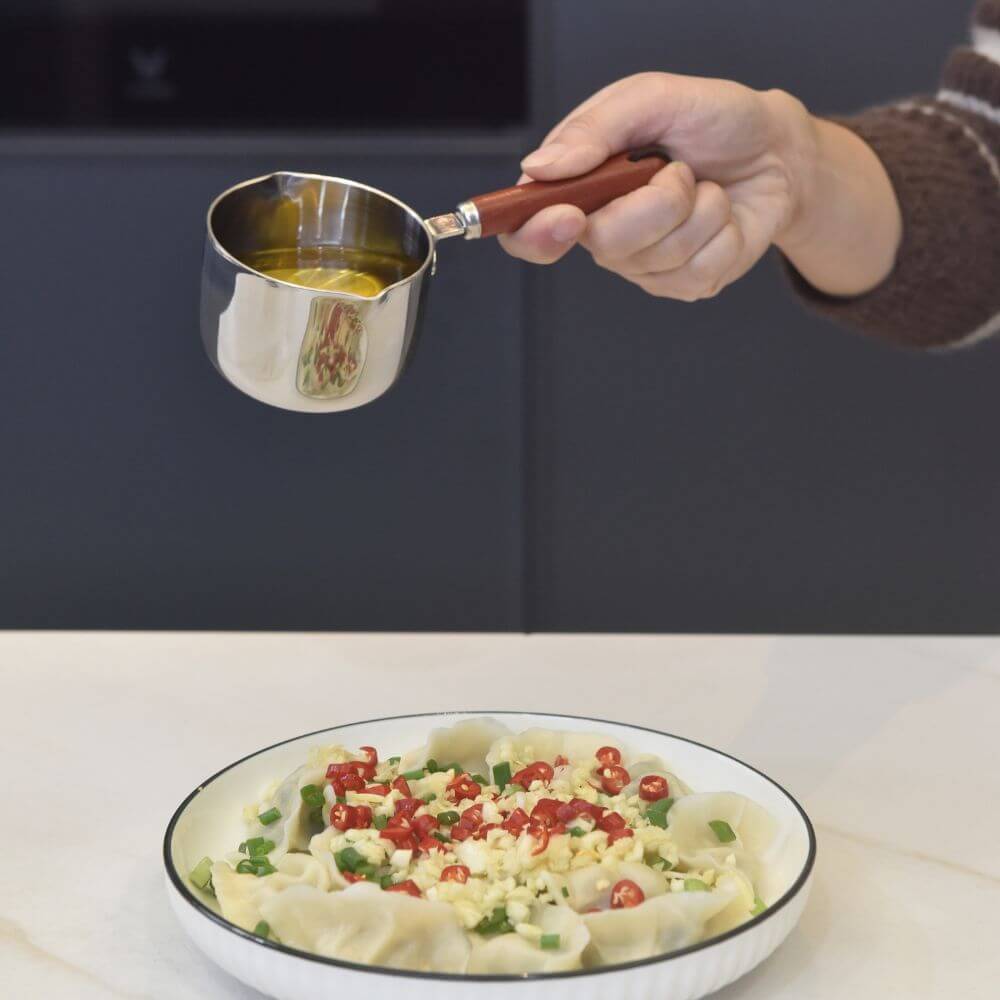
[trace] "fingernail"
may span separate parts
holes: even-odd
[[[521,162],[522,168],[529,169],[545,166],[550,164],[561,158],[566,151],[566,147],[562,144],[557,143],[553,143],[542,147],[525,157]]]
[[[565,243],[576,239],[579,234],[580,229],[578,220],[573,217],[567,217],[559,220],[554,223],[550,232],[551,236],[556,242]]]

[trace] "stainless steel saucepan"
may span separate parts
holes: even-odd
[[[201,332],[208,355],[227,381],[257,400],[286,409],[316,413],[335,412],[363,405],[384,394],[399,378],[412,351],[428,275],[433,274],[437,241],[461,235],[468,239],[514,231],[539,210],[550,205],[568,203],[590,212],[647,183],[669,158],[658,147],[617,155],[587,175],[560,182],[533,182],[481,195],[461,203],[455,211],[427,219],[386,193],[350,180],[289,172],[274,173],[239,184],[220,195],[209,208],[202,282]],[[353,255],[363,273],[365,260],[394,263],[388,283],[373,295],[303,286],[282,278],[280,269],[264,267],[261,262],[342,251]]]

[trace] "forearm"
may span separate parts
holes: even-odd
[[[793,217],[775,242],[798,271],[815,289],[832,296],[856,296],[868,292],[885,280],[892,271],[902,236],[902,214],[890,179],[878,156],[859,136],[834,122],[808,117],[802,123],[792,159],[796,176],[796,201]]]

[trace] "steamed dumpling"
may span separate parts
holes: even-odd
[[[502,761],[520,762],[526,764],[539,760],[554,761],[557,756],[563,756],[572,761],[593,759],[597,749],[603,746],[616,747],[626,758],[625,744],[606,735],[590,733],[532,728],[517,734],[511,734],[499,739],[490,747],[485,760],[490,767]]]
[[[726,859],[732,856],[740,867],[756,882],[769,853],[777,847],[778,824],[765,809],[739,794],[730,792],[688,795],[677,801],[668,814],[668,831],[677,846],[681,861],[690,868],[726,868]],[[721,843],[709,823],[720,819],[729,824],[738,839],[729,843]]]
[[[262,837],[272,840],[276,846],[269,854],[272,863],[290,851],[303,851],[307,849],[312,832],[307,808],[303,803],[300,792],[301,788],[309,784],[322,785],[327,766],[319,764],[307,764],[298,768],[281,783],[269,801],[280,810],[281,817],[275,823],[265,826],[255,819],[248,827],[248,837]]]
[[[469,774],[483,772],[487,766],[487,752],[491,745],[510,732],[507,727],[492,718],[465,719],[450,727],[432,730],[426,745],[402,756],[400,771],[408,771],[423,767],[428,760],[434,760],[443,767],[456,762]]]
[[[634,881],[642,890],[647,899],[667,892],[667,879],[663,874],[644,864],[634,862],[616,861],[610,857],[602,863],[572,870],[566,875],[567,903],[579,914],[593,908],[607,909],[610,905],[611,891],[615,883],[623,878]]]
[[[550,950],[541,948],[538,942],[516,933],[504,934],[491,939],[483,939],[473,934],[472,952],[467,972],[477,974],[516,974],[565,971],[582,968],[582,955],[590,940],[590,936],[580,916],[566,906],[538,905],[532,915],[531,924],[541,928],[542,934],[559,934],[560,948]]]
[[[296,885],[262,900],[260,912],[281,942],[292,947],[347,961],[417,971],[464,972],[468,964],[471,944],[451,905],[411,897],[402,893],[388,893],[370,884],[357,882],[341,892],[324,892],[312,886]]]
[[[253,874],[238,873],[225,862],[216,862],[212,869],[212,880],[223,916],[231,922],[247,930],[253,930],[261,919],[260,906],[265,899],[285,890],[292,885],[306,885],[325,892],[330,890],[331,882],[325,867],[313,857],[301,854],[289,854],[273,862],[278,871],[268,876],[258,877]]]
[[[647,900],[638,906],[583,915],[583,920],[592,938],[584,954],[584,964],[589,967],[617,964],[645,958],[691,945],[705,938],[708,922],[732,901],[732,892],[727,889],[717,889],[710,892],[694,892],[668,893]]]

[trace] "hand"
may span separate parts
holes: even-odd
[[[572,205],[553,206],[538,213],[517,232],[499,239],[509,254],[537,263],[554,263],[576,243],[582,244],[599,264],[654,294],[690,302],[712,296],[747,272],[774,242],[782,247],[808,279],[832,294],[856,294],[876,285],[891,269],[900,232],[895,195],[876,155],[848,130],[812,118],[800,102],[781,91],[759,92],[733,82],[647,72],[618,81],[591,97],[554,128],[538,150],[523,160],[524,179],[554,180],[586,173],[617,152],[650,144],[664,145],[675,160],[658,172],[649,184],[586,216]],[[884,219],[885,238],[872,231]]]

